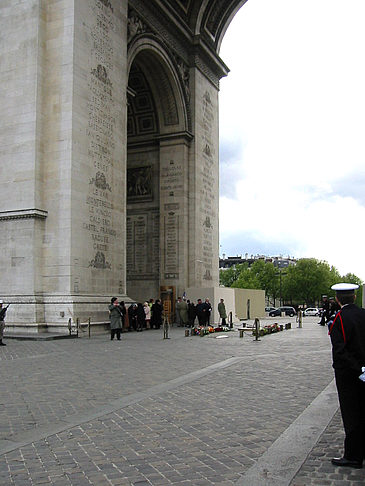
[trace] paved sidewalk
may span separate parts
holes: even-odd
[[[342,452],[343,433],[333,381],[329,340],[325,328],[318,326],[315,318],[306,318],[302,329],[298,329],[294,319],[280,318],[269,322],[292,323],[292,329],[266,336],[257,342],[247,332],[242,339],[237,331],[200,337],[185,337],[183,328],[171,328],[169,340],[163,340],[162,331],[151,330],[140,333],[123,333],[121,341],[111,341],[107,335],[78,339],[50,341],[27,341],[5,340],[8,345],[0,350],[0,485],[136,485],[218,485],[255,486],[364,485],[365,471],[335,468],[330,463],[330,458]]]

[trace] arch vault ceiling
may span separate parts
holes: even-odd
[[[219,57],[219,49],[226,30],[235,14],[249,0],[129,0],[129,10],[137,12],[139,16],[143,17],[147,24],[151,23],[150,19],[154,19],[156,29],[159,33],[168,32],[185,45],[189,45],[196,52],[200,50],[205,52],[205,56],[211,57],[211,62],[215,63],[218,78],[227,74],[228,70]]]

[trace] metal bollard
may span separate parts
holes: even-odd
[[[232,330],[233,326],[233,317],[232,310],[229,314],[229,326]]]
[[[79,334],[79,318],[77,318],[76,321],[76,335],[78,338]]]
[[[68,322],[68,326],[69,334],[71,337],[72,327],[71,318],[69,318]]]
[[[244,334],[244,330],[243,329],[239,329],[239,337],[242,338],[243,338]]]
[[[169,339],[168,335],[168,331],[169,325],[167,317],[164,318],[163,327],[164,335],[163,339]]]
[[[298,327],[300,328],[304,327],[302,325],[302,312],[303,311],[299,310],[298,315]]]
[[[91,332],[91,319],[89,316],[88,321],[88,336],[90,340]]]
[[[254,325],[255,323],[255,341],[260,341],[259,337],[260,327],[260,322],[258,318],[255,318]]]

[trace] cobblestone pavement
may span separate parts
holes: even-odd
[[[293,319],[279,318],[278,322],[292,322],[292,329],[263,337],[257,342],[248,332],[240,339],[238,331],[201,337],[185,337],[183,328],[171,328],[169,340],[162,340],[162,331],[151,330],[140,333],[123,333],[121,341],[111,341],[107,335],[72,340],[40,341],[5,340],[7,346],[0,349],[0,485],[133,485],[137,486],[152,485],[236,485],[253,486],[244,479],[270,450],[275,452],[275,445],[284,438],[299,416],[308,410],[333,380],[329,341],[325,328],[318,326],[314,318],[307,318],[300,330]],[[337,413],[288,480],[278,480],[279,486],[334,485],[364,485],[365,470],[341,470],[330,465],[330,458],[342,452],[343,433],[340,418]],[[257,484],[267,484],[259,478]]]

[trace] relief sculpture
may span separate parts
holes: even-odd
[[[94,259],[89,262],[89,266],[99,269],[111,269],[111,265],[108,261],[107,263],[104,253],[103,253],[99,251],[96,254]]]
[[[91,178],[89,182],[89,184],[94,184],[96,188],[104,190],[109,190],[107,191],[111,192],[111,186],[107,183],[106,179],[105,174],[101,172],[97,172],[95,176],[96,177]]]
[[[127,190],[128,202],[136,200],[152,200],[152,166],[146,166],[144,167],[132,168],[128,169],[127,174]]]

